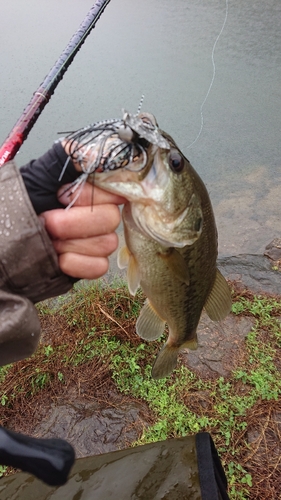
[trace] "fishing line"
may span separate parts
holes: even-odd
[[[213,73],[211,81],[208,90],[200,108],[201,124],[199,132],[197,136],[191,144],[188,145],[186,149],[188,149],[194,145],[197,141],[201,135],[203,128],[204,125],[203,108],[208,98],[214,82],[216,74],[216,69],[214,57],[216,46],[223,32],[228,16],[228,0],[225,0],[226,9],[225,10],[225,16],[222,27],[214,43],[211,55],[212,64],[213,68]]]

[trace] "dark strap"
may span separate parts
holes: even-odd
[[[201,496],[202,500],[230,500],[227,491],[227,480],[216,449],[212,439],[209,433],[205,432],[196,434],[196,445],[198,465],[199,477],[201,492]]]

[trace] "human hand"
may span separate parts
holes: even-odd
[[[116,230],[121,220],[120,211],[118,206],[126,201],[122,197],[108,193],[85,182],[81,194],[69,210],[59,209],[50,210],[40,214],[40,218],[43,219],[45,227],[51,239],[58,256],[60,270],[71,277],[82,279],[97,279],[107,272],[109,265],[108,256],[117,249],[118,241]],[[66,192],[67,184],[58,191],[59,201],[66,206],[71,202],[74,196]]]

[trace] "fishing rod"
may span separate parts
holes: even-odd
[[[0,150],[0,167],[9,161],[13,159],[27,137],[30,131],[53,94],[57,86],[62,79],[64,75],[86,38],[94,27],[97,21],[106,7],[110,0],[97,0],[86,16],[85,18],[52,68],[32,97],[28,105],[25,109],[1,147]]]

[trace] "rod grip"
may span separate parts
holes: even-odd
[[[0,464],[14,467],[30,473],[51,486],[57,486],[65,484],[67,480],[68,474],[75,460],[75,453],[73,448],[67,441],[60,439],[47,439],[35,438],[21,434],[5,429],[0,426]]]

